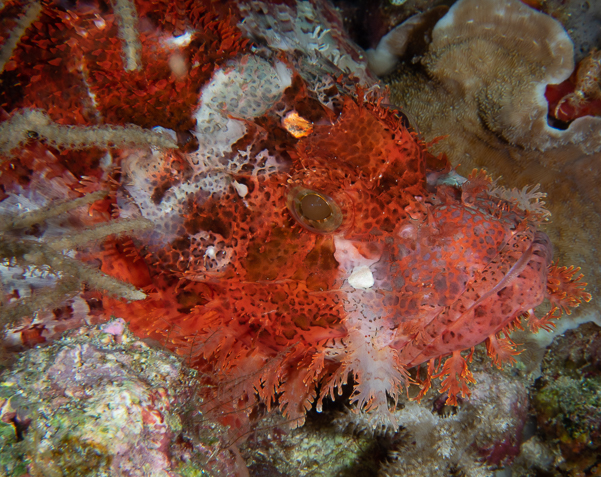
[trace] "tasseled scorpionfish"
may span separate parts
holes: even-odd
[[[461,179],[445,158],[432,155],[401,112],[386,106],[375,91],[353,87],[344,74],[361,55],[358,49],[341,41],[341,21],[320,2],[273,2],[270,12],[279,14],[279,27],[261,2],[238,2],[239,18],[230,15],[228,2],[172,2],[163,0],[117,2],[113,13],[106,2],[80,4],[69,11],[59,2],[44,2],[5,7],[5,15],[21,14],[1,27],[4,38],[18,38],[5,72],[16,86],[1,93],[0,104],[15,117],[32,107],[48,112],[36,125],[57,148],[100,147],[87,156],[61,155],[77,175],[103,176],[113,163],[116,213],[125,218],[140,214],[156,224],[154,232],[129,245],[108,241],[100,257],[103,271],[145,288],[149,298],[129,305],[105,297],[103,314],[124,317],[138,335],[157,339],[183,356],[206,377],[206,389],[238,427],[257,402],[279,407],[291,423],[302,424],[307,410],[339,392],[352,379],[352,401],[359,410],[374,412],[375,423],[395,424],[388,400],[396,401],[412,381],[419,381],[421,397],[437,378],[450,404],[469,394],[468,354],[483,341],[494,363],[511,362],[517,350],[508,333],[526,317],[533,331],[552,326],[552,320],[588,298],[576,269],[554,266],[549,238],[537,228],[547,215],[536,190],[511,191],[497,186],[481,170]],[[147,133],[124,124],[170,129],[181,147],[177,150],[126,149],[124,144],[135,143]],[[279,51],[249,45],[241,30],[269,37]],[[118,147],[105,137],[113,126],[130,138]],[[552,311],[538,318],[532,310],[548,298]],[[371,84],[364,69],[356,68],[353,73],[366,88]],[[407,370],[421,365],[423,369],[411,380]],[[210,9],[228,7],[224,20]],[[316,22],[318,14],[330,23],[327,28]],[[40,134],[27,130],[28,139],[35,140]],[[39,157],[49,167],[48,153]]]
[[[474,346],[484,341],[493,363],[511,362],[518,351],[507,333],[526,317],[532,330],[551,327],[551,320],[589,297],[574,269],[553,265],[550,239],[537,228],[548,214],[539,201],[540,193],[496,188],[483,171],[475,171],[465,180],[452,171],[445,157],[434,157],[400,112],[368,99],[360,90],[354,94],[339,94],[332,109],[313,98],[297,75],[277,103],[247,126],[248,132],[232,149],[251,151],[248,165],[231,174],[228,186],[218,194],[184,195],[186,212],[180,223],[162,231],[170,235],[170,244],[148,255],[156,291],[132,313],[120,311],[137,333],[150,334],[189,358],[192,365],[209,375],[215,399],[227,406],[248,411],[257,400],[271,407],[275,402],[289,419],[300,424],[315,401],[319,410],[325,397],[334,396],[351,377],[355,387],[351,399],[358,409],[374,412],[379,423],[394,423],[387,397],[396,400],[410,382],[408,369],[424,364],[421,396],[438,377],[449,404],[456,404],[458,395],[469,396],[468,383],[473,382],[466,356]],[[151,173],[158,203],[170,188],[191,175],[182,159],[171,156]],[[286,160],[269,172],[257,173],[252,151],[265,147]],[[546,298],[551,301],[552,310],[540,319],[532,312]]]

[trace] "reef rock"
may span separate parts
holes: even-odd
[[[244,464],[239,468],[235,453],[220,448],[220,440],[224,433],[218,425],[205,422],[193,440],[188,438],[180,417],[191,395],[189,390],[192,379],[183,368],[179,359],[163,351],[155,350],[133,336],[122,320],[115,320],[96,327],[83,327],[68,334],[51,345],[25,352],[9,372],[1,376],[0,392],[2,437],[0,443],[4,475],[19,476],[26,468],[31,475],[148,476],[188,475],[192,472],[210,471],[212,475],[247,475]]]

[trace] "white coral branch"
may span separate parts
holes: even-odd
[[[30,140],[39,138],[58,148],[79,149],[94,147],[107,148],[131,146],[152,146],[164,148],[177,148],[175,141],[167,135],[159,132],[145,129],[135,125],[120,126],[112,125],[90,126],[65,126],[54,123],[48,114],[42,110],[30,109],[25,109],[19,111],[8,120],[0,123],[0,154],[9,154],[14,149]]]
[[[545,207],[545,203],[542,199],[546,198],[547,194],[539,190],[540,184],[533,186],[525,186],[521,189],[516,188],[508,189],[502,186],[499,186],[493,183],[488,191],[489,195],[503,200],[512,203],[521,210],[530,212],[541,222],[546,220],[552,215]]]

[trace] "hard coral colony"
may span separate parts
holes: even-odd
[[[323,7],[306,1],[293,6],[244,1],[221,8],[215,2],[117,1],[113,9],[93,3],[67,9],[55,3],[5,2],[2,12],[3,120],[2,127],[4,214],[12,214],[6,236],[22,231],[27,245],[2,250],[6,269],[37,265],[45,257],[55,257],[50,269],[67,277],[69,251],[83,242],[52,239],[57,230],[42,220],[15,227],[16,210],[49,208],[56,195],[74,199],[99,190],[107,193],[63,229],[142,219],[151,220],[154,230],[131,239],[114,238],[78,254],[83,262],[99,261],[106,280],[119,279],[144,289],[147,298],[131,303],[86,291],[80,296],[91,308],[85,313],[122,316],[139,337],[151,337],[184,356],[207,377],[208,407],[218,407],[225,423],[242,428],[255,403],[276,406],[297,426],[316,400],[318,409],[352,378],[352,404],[373,414],[373,425],[398,426],[388,406],[415,380],[421,387],[420,397],[437,378],[449,404],[469,395],[471,349],[483,341],[494,364],[513,361],[518,352],[508,333],[526,317],[532,331],[552,326],[552,320],[588,298],[577,270],[552,264],[552,244],[538,226],[547,216],[535,189],[520,195],[495,185],[483,171],[474,171],[466,180],[455,174],[445,155],[434,156],[400,111],[386,105],[386,93],[374,86],[352,47],[340,45],[338,20]],[[241,34],[260,28],[267,12],[281,21],[266,34],[280,34],[276,48],[253,46]],[[318,28],[306,20],[309,11],[321,13],[332,28]],[[295,30],[314,50],[303,51],[283,34]],[[542,318],[532,310],[547,298],[552,307]],[[74,279],[100,289],[103,283],[78,274]],[[424,365],[412,380],[408,370]],[[353,76],[340,70],[354,63]]]

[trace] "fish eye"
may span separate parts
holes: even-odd
[[[304,218],[311,220],[326,220],[332,213],[332,209],[324,198],[316,194],[307,194],[300,200],[300,209]]]
[[[295,219],[304,227],[310,231],[324,234],[331,233],[341,226],[343,219],[343,215],[341,209],[332,198],[327,195],[320,192],[304,188],[297,187],[291,190],[288,195],[287,202],[288,208]]]

